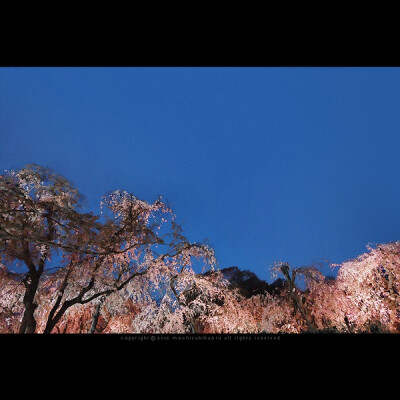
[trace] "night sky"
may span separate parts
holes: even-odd
[[[365,252],[367,243],[384,243],[400,239],[400,68],[203,68],[0,68],[0,169],[18,169],[31,162],[47,166],[71,180],[87,199],[88,208],[98,213],[101,196],[110,190],[124,189],[147,201],[154,201],[160,194],[171,203],[185,234],[192,241],[207,240],[215,250],[220,269],[233,265],[254,271],[260,278],[269,280],[268,269],[274,261],[286,261],[296,268],[323,259],[337,264]]]

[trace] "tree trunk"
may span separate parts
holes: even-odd
[[[24,297],[23,302],[25,309],[22,321],[20,328],[19,333],[35,333],[36,327],[36,321],[34,317],[34,312],[38,305],[34,302],[34,298],[39,284],[39,280],[40,276],[38,272],[32,272],[29,272],[27,278],[25,282],[26,289]]]
[[[100,301],[97,305],[95,311],[93,315],[91,329],[90,327],[89,333],[94,335],[100,314],[101,309],[104,299],[104,297],[102,297]]]
[[[302,303],[300,296],[296,292],[297,289],[295,283],[295,278],[297,273],[297,269],[292,272],[292,276],[290,276],[289,268],[288,264],[281,267],[281,270],[286,279],[288,290],[289,288],[289,294],[294,304],[295,310],[298,309],[306,322],[307,326],[307,331],[310,333],[316,333],[318,330],[311,321],[310,317],[309,317],[307,312]]]
[[[291,292],[291,297],[296,306],[299,310],[306,322],[308,330],[308,332],[312,333],[316,333],[317,329],[313,324],[305,309],[304,308],[300,298],[295,292]]]
[[[65,304],[69,302],[65,302],[58,313],[52,318],[49,318],[46,325],[44,330],[43,333],[51,333],[53,329],[59,321],[64,314],[67,309],[70,306]]]

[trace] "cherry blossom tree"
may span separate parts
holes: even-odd
[[[170,282],[170,291],[167,286],[164,295],[157,304],[153,299],[133,321],[134,331],[140,333],[256,333],[260,330],[261,310],[259,296],[255,296],[251,299],[246,299],[240,294],[238,289],[229,289],[229,283],[218,270],[208,274],[197,274],[191,269],[187,269],[186,273],[182,272]],[[258,306],[259,315],[257,320],[256,306]]]
[[[368,251],[354,260],[348,261],[342,264],[339,270],[337,280],[337,289],[346,300],[341,302],[341,306],[344,311],[349,326],[355,331],[369,331],[400,332],[400,300],[399,296],[400,262],[400,242],[379,245],[375,247],[369,246]]]
[[[303,318],[307,326],[307,331],[311,333],[317,332],[317,329],[313,321],[309,311],[306,306],[306,295],[296,286],[296,278],[301,275],[303,276],[308,284],[311,282],[320,280],[324,277],[314,266],[297,268],[291,268],[289,264],[285,262],[276,262],[272,269],[273,274],[276,278],[280,274],[285,278],[285,289],[284,294],[291,299],[294,309],[294,313],[299,312]]]
[[[23,298],[24,312],[20,329],[21,333],[35,333],[36,323],[34,316],[37,305],[34,300],[46,263],[51,257],[55,250],[61,250],[70,251],[74,249],[84,250],[84,243],[90,240],[93,235],[92,230],[95,226],[95,218],[90,214],[78,213],[77,208],[81,199],[77,190],[66,180],[48,169],[33,165],[18,171],[9,171],[0,177],[0,237],[1,255],[3,263],[8,266],[25,267],[23,283],[25,287],[25,293]]]
[[[94,302],[122,290],[127,291],[127,296],[134,296],[139,287],[137,283],[142,282],[141,290],[150,282],[157,287],[158,281],[168,277],[174,279],[189,266],[191,257],[201,258],[212,265],[216,262],[211,248],[199,243],[189,243],[183,235],[171,209],[159,198],[153,203],[140,200],[126,191],[113,191],[102,199],[102,217],[80,211],[82,197],[72,184],[49,169],[34,164],[19,171],[8,171],[0,177],[0,239],[2,261],[10,273],[22,269],[20,273],[25,290],[23,301],[24,311],[19,333],[36,333],[36,315],[46,322],[42,331],[50,334],[69,308]],[[160,234],[161,227],[170,223],[166,233]],[[51,261],[55,256],[58,264],[55,268]]]
[[[339,267],[336,279],[327,279],[314,268],[300,270],[306,278],[307,290],[300,292],[294,285],[295,270],[290,274],[288,266],[280,264],[276,267],[285,275],[288,289],[293,291],[293,302],[299,310],[310,331],[310,323],[316,331],[346,332],[356,333],[361,332],[389,332],[394,333],[400,331],[400,304],[399,300],[400,256],[400,242],[382,244],[375,247],[369,246],[368,251],[355,259],[339,264],[332,264],[332,267]],[[268,316],[280,314],[269,310]]]

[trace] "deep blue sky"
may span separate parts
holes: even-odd
[[[97,211],[100,198],[108,190],[125,189],[150,202],[160,194],[170,201],[190,241],[200,241],[207,238],[215,250],[221,268],[234,265],[254,271],[261,279],[269,279],[268,267],[275,261],[288,261],[294,266],[307,265],[320,258],[341,262],[364,252],[367,244],[400,240],[400,68],[191,68],[0,68],[0,169],[18,168],[32,162],[51,167],[71,180],[86,197],[92,210]]]

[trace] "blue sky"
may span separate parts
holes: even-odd
[[[145,200],[152,201],[160,194],[171,203],[188,238],[193,241],[208,240],[215,250],[221,268],[235,265],[242,269],[250,269],[263,279],[269,279],[268,267],[275,261],[288,261],[295,267],[310,264],[319,258],[337,263],[364,253],[367,244],[400,240],[400,68],[221,68],[165,68],[0,68],[0,169],[16,169],[33,162],[50,167],[70,179],[86,197],[90,209],[98,212],[100,197],[109,190],[124,189]]]

